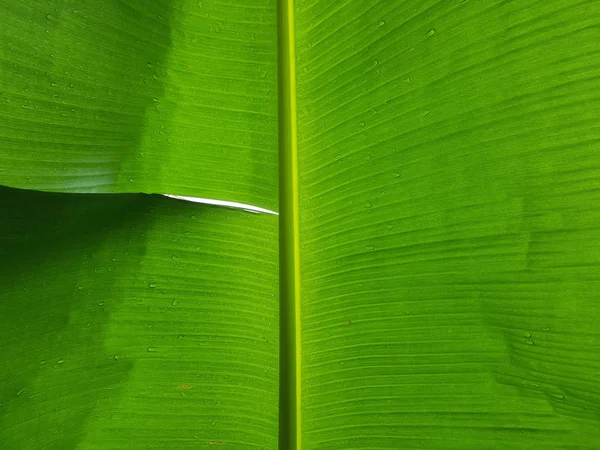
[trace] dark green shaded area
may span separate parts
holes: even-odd
[[[5,448],[209,448],[211,441],[221,441],[238,448],[276,448],[278,403],[278,333],[276,219],[233,210],[208,207],[154,196],[53,194],[1,188],[0,193],[0,285],[0,340],[3,349],[0,370],[0,447]]]

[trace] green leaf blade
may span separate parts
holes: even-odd
[[[275,448],[277,440],[278,380],[277,255],[273,237],[276,232],[276,217],[202,206],[156,196],[131,195],[115,196],[63,195],[3,189],[0,197],[2,214],[1,275],[4,287],[0,309],[3,358],[11,363],[0,366],[2,446],[6,448],[43,448],[47,446],[89,448],[162,448],[173,445],[178,448],[208,447],[212,441],[245,448]]]
[[[594,8],[590,2],[541,4],[450,2],[356,2],[336,5],[306,1],[297,3],[301,269],[302,278],[303,448],[572,448],[593,448],[598,443],[598,335],[595,323],[600,312],[593,299],[600,232],[597,225],[598,173],[596,90],[600,77],[592,55],[597,55],[597,19],[588,15]]]
[[[78,2],[56,0],[49,4],[14,2],[5,2],[0,20],[2,24],[1,115],[0,183],[14,187],[65,192],[140,192],[184,195],[233,201],[276,209],[277,143],[276,16],[275,7],[267,2],[239,5],[184,0],[143,5],[132,1],[110,4],[93,0]]]

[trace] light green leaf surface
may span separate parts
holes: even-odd
[[[300,228],[302,292],[302,437],[305,449],[399,448],[513,449],[600,448],[600,307],[598,303],[600,247],[599,49],[599,2],[350,1],[336,3],[298,0],[297,17]]]
[[[266,0],[241,3],[190,0],[158,1],[55,0],[51,1],[0,0],[0,184],[23,188],[75,192],[141,192],[186,195],[241,202],[276,210],[277,142],[276,30],[275,6]]]
[[[298,429],[302,449],[600,449],[600,276],[600,101],[600,5],[597,1],[351,0],[294,0],[297,90],[285,74],[287,52],[277,53],[277,8],[289,2],[214,0],[133,1],[0,1],[0,185],[63,192],[148,192],[199,196],[248,203],[282,211],[279,248],[276,218],[140,194],[84,195],[0,189],[0,403],[0,449],[82,448],[242,448],[291,449]],[[278,401],[294,400],[298,383],[298,428],[279,420]],[[285,169],[280,166],[280,209],[276,185],[278,128]],[[292,160],[293,137],[298,140],[298,178],[289,177]],[[289,123],[294,99],[298,110],[297,135]],[[299,250],[300,279],[294,279],[295,250]],[[299,362],[299,377],[285,371]],[[297,318],[302,340],[294,342]]]
[[[0,284],[2,288],[0,307],[0,336],[3,363],[0,367],[0,449],[211,448],[211,443],[224,441],[232,448],[275,448],[277,440],[278,382],[278,349],[276,221],[275,217],[193,204],[156,196],[134,195],[72,195],[0,189]]]

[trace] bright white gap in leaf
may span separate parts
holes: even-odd
[[[241,209],[253,213],[262,213],[269,214],[278,215],[278,213],[267,209],[251,205],[234,202],[211,199],[194,197],[172,195],[170,194],[162,194],[163,196],[180,200],[197,203],[215,205],[227,207],[237,209]]]

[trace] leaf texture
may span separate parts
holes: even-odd
[[[413,448],[499,449],[596,448],[600,445],[600,338],[597,325],[600,313],[596,299],[600,242],[598,122],[600,84],[598,2],[354,1],[297,0],[299,188],[301,264],[303,449]]]
[[[156,196],[136,195],[76,195],[31,192],[1,188],[0,197],[0,327],[3,363],[0,368],[0,447],[4,449],[76,448],[87,449],[124,448],[208,448],[219,443],[235,448],[275,448],[277,444],[278,384],[278,333],[276,221],[275,217],[193,204]]]
[[[600,4],[594,1],[352,0],[294,0],[296,89],[283,99],[277,77],[277,2],[270,0],[50,1],[0,0],[0,186],[0,211],[0,436],[0,449],[72,448],[85,449],[282,448],[279,422],[280,393],[300,401],[297,412],[302,449],[600,449],[600,310],[596,299],[600,284],[600,163],[598,118],[600,111]],[[297,139],[297,178],[278,181],[296,184],[299,196],[281,207],[283,215],[297,208],[299,221],[199,205],[147,193],[175,194],[241,202],[277,210],[278,139],[282,139],[278,105],[288,120],[297,106],[298,124],[286,123],[286,139]],[[300,365],[300,396],[280,391],[280,359],[293,358],[279,336],[295,337],[295,306],[300,314]],[[278,266],[278,225],[299,249],[300,279],[291,263]],[[279,284],[294,288],[300,282],[300,296],[280,324]]]
[[[233,201],[276,209],[277,143],[276,14],[274,5],[266,0],[242,3],[189,0],[141,2],[137,1],[57,0],[45,2],[2,0],[0,4],[0,184],[21,188],[68,192],[141,192],[185,195]]]

